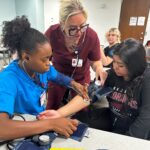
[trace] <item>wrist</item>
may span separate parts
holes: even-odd
[[[62,109],[63,107],[57,110],[58,114],[59,112],[60,117],[66,117]]]
[[[77,87],[80,85],[74,80],[72,80],[70,84],[71,88],[78,93],[77,91]]]
[[[75,87],[74,86],[76,82],[73,80],[71,80],[70,85],[71,87]]]

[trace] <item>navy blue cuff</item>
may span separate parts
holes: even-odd
[[[57,76],[54,82],[60,85],[67,86],[65,87],[71,88],[71,82],[73,79],[61,73],[57,72]]]

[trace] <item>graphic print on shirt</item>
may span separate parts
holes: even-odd
[[[133,116],[132,115],[132,111],[127,111],[129,110],[133,110],[133,111],[137,110],[137,106],[138,106],[137,102],[133,97],[129,98],[128,99],[127,93],[127,89],[125,89],[118,87],[114,86],[113,88],[113,92],[109,95],[110,103],[109,101],[110,105],[111,111],[115,114],[121,117]]]

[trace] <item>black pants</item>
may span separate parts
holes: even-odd
[[[87,109],[89,110],[83,111],[81,111],[74,115],[73,118],[77,119],[82,122],[87,123],[89,126],[90,127],[97,129],[108,131],[111,131],[111,123],[112,125],[110,115],[110,109],[108,108],[96,108],[93,106],[91,106]]]

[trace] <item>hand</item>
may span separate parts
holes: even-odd
[[[89,99],[88,92],[88,84],[85,84],[84,86],[79,83],[77,83],[77,82],[73,80],[72,82],[71,80],[71,85],[73,89],[74,90],[81,96],[85,99]]]
[[[49,119],[60,118],[61,116],[58,111],[54,110],[46,110],[42,112],[37,116],[37,119],[41,120],[45,119]]]
[[[78,129],[77,128],[79,122],[78,121],[74,119],[72,120],[73,119],[61,118],[56,118],[58,119],[54,119],[52,125],[53,123],[53,130],[57,133],[58,133],[67,137],[70,137],[71,133],[72,135],[74,131]]]
[[[104,85],[106,78],[107,80],[108,73],[107,72],[103,70],[98,70],[100,71],[96,72],[96,80],[99,80],[98,78],[100,77],[100,80],[102,86]]]

